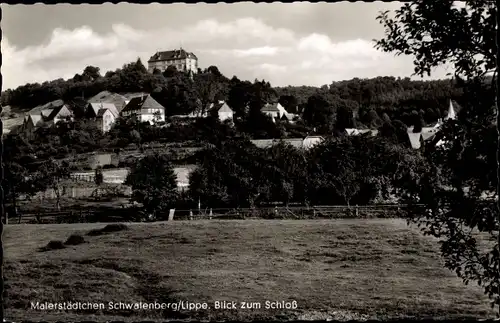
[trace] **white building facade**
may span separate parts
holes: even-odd
[[[162,72],[163,72],[170,66],[174,66],[179,71],[190,71],[194,73],[198,72],[198,59],[194,53],[188,52],[181,48],[180,50],[175,50],[158,52],[153,55],[148,61],[148,70],[151,74],[156,68]]]

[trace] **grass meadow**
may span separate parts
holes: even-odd
[[[92,230],[103,228],[106,224],[7,225],[3,236],[5,256],[6,296],[5,311],[7,319],[56,320],[120,320],[125,321],[171,319],[249,320],[262,319],[292,320],[325,319],[350,320],[408,318],[434,318],[473,319],[492,318],[496,315],[489,306],[489,301],[476,286],[466,286],[451,272],[443,268],[437,243],[398,219],[338,220],[275,220],[183,221],[127,224],[128,230],[87,235]],[[68,310],[64,311],[31,309],[30,302],[128,302],[175,302],[180,301],[205,302],[212,308],[196,311],[150,310]],[[214,301],[260,302],[261,309],[214,309]],[[81,244],[60,246],[61,249],[41,250],[50,240],[64,241],[73,234],[82,235],[85,241]],[[268,301],[297,301],[297,309],[266,309],[264,303]]]

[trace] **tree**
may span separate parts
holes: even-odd
[[[124,184],[132,186],[132,195],[131,200],[142,204],[145,211],[149,214],[156,214],[156,212],[164,211],[174,206],[177,200],[179,195],[177,187],[177,178],[172,164],[169,158],[165,155],[155,153],[147,156],[138,161],[131,169]]]
[[[101,77],[99,67],[89,66],[87,66],[84,70],[82,74],[82,79],[86,81],[94,81],[99,78]]]
[[[216,66],[212,65],[213,66],[209,66],[207,69],[208,72],[216,76],[217,77],[221,77],[222,75],[218,68]]]
[[[30,167],[33,168],[34,162],[36,159],[34,157],[34,147],[30,145],[28,141],[20,135],[8,134],[3,138],[3,168],[4,174],[2,182],[2,186],[5,196],[5,201],[10,201],[12,204],[10,215],[15,217],[17,214],[17,201],[22,194],[27,198],[34,196],[37,192],[37,191],[30,176]]]
[[[258,166],[259,156],[258,149],[245,137],[241,139],[232,139],[214,144],[207,144],[205,148],[200,154],[201,160],[196,170],[191,173],[189,181],[189,195],[196,200],[201,197],[206,204],[217,206],[248,207],[254,206],[259,197],[267,192],[267,189],[260,185],[262,177],[261,172],[262,168]]]
[[[216,97],[218,93],[222,91],[223,85],[221,82],[221,77],[220,72],[217,74],[218,70],[213,70],[218,68],[212,65],[213,72],[198,74],[194,77],[194,85],[197,96],[201,102],[201,114],[205,113],[208,108],[210,103],[214,103]]]
[[[336,126],[335,126],[337,130],[341,132],[345,130],[347,128],[355,128],[356,126],[356,122],[354,116],[354,112],[350,107],[342,105],[342,106],[337,109]]]
[[[56,197],[56,207],[59,212],[60,210],[60,201],[62,196],[63,190],[62,184],[64,180],[68,179],[70,175],[70,169],[69,165],[66,161],[60,162],[53,159],[48,159],[42,163],[38,171],[35,175],[35,184],[39,191],[43,191],[47,189],[52,189]]]
[[[414,56],[415,74],[430,75],[433,67],[448,63],[455,68],[456,85],[462,87],[464,94],[463,98],[466,108],[455,122],[450,121],[445,124],[434,140],[426,146],[426,157],[432,166],[428,172],[407,191],[409,201],[417,201],[424,204],[426,210],[416,209],[411,220],[422,224],[426,233],[439,238],[446,267],[454,270],[465,283],[475,280],[492,300],[492,306],[498,305],[500,314],[500,233],[500,202],[499,197],[500,155],[495,156],[493,151],[500,152],[500,131],[495,132],[495,111],[492,107],[496,107],[496,128],[500,127],[500,114],[494,92],[485,75],[498,65],[495,39],[498,16],[494,2],[482,0],[478,1],[465,1],[465,8],[457,8],[452,1],[426,2],[422,1],[406,4],[396,11],[395,18],[391,18],[388,11],[383,13],[377,19],[385,26],[386,37],[377,41],[377,47],[385,51]],[[497,242],[490,248],[480,248],[475,236],[479,232]],[[485,194],[492,193],[492,198],[483,198]],[[437,145],[441,141],[445,144]]]
[[[97,187],[94,192],[95,192],[97,198],[99,195],[99,187],[103,184],[104,180],[103,171],[101,166],[97,166],[94,173],[94,181],[97,186]]]
[[[334,113],[333,109],[323,94],[316,94],[309,97],[307,101],[307,104],[304,109],[303,118],[306,123],[311,126],[320,127],[325,127],[327,131],[331,129],[333,122]]]

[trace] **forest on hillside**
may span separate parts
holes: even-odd
[[[355,79],[331,83],[322,87],[300,86],[274,87],[266,80],[244,81],[235,76],[229,78],[221,74],[217,67],[211,66],[204,70],[200,70],[191,77],[188,73],[176,71],[175,67],[170,67],[163,73],[157,70],[150,74],[139,59],[114,71],[109,71],[102,75],[98,67],[89,66],[81,73],[68,80],[60,79],[38,83],[32,83],[2,92],[1,101],[3,106],[9,105],[24,111],[57,99],[63,99],[74,108],[76,116],[83,107],[84,100],[104,90],[117,93],[136,92],[151,93],[154,98],[165,107],[167,116],[189,113],[193,111],[206,109],[209,104],[217,100],[226,100],[238,117],[253,115],[252,111],[259,111],[264,104],[270,102],[279,102],[291,113],[300,113],[305,126],[316,128],[317,133],[329,133],[336,128],[360,127],[379,128],[386,123],[398,122],[408,126],[429,124],[444,116],[450,99],[460,102],[462,91],[452,80],[414,81],[408,78],[380,77],[369,79]]]

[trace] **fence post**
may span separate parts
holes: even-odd
[[[355,210],[356,217],[360,216],[359,215],[359,208],[357,204]]]
[[[210,208],[209,217],[209,219],[212,219],[213,215],[212,208]]]
[[[189,220],[193,220],[193,213],[191,209],[190,208],[189,219]]]

